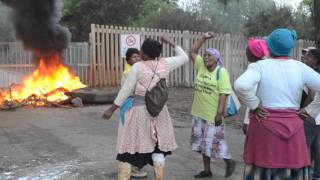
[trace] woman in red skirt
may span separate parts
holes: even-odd
[[[305,86],[316,91],[320,91],[320,75],[304,64],[296,60],[290,59],[292,49],[295,45],[297,37],[295,30],[281,29],[277,29],[270,34],[266,40],[270,53],[271,58],[265,60],[250,64],[247,69],[235,82],[235,89],[243,103],[248,106],[251,111],[249,116],[250,122],[246,138],[244,152],[244,160],[246,164],[244,178],[245,180],[294,179],[308,179],[307,167],[310,163],[303,125],[303,123],[298,113],[300,104],[302,91]],[[257,95],[251,90],[258,84]]]

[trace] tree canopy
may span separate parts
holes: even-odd
[[[314,0],[303,0],[297,9],[285,6],[281,6],[273,0],[175,0],[72,0],[57,0],[62,8],[61,15],[61,23],[69,28],[72,34],[72,41],[87,41],[91,23],[98,24],[144,27],[146,27],[180,30],[201,31],[212,30],[223,33],[240,33],[249,36],[264,36],[270,33],[274,28],[281,27],[289,27],[297,30],[299,38],[312,39],[320,39],[320,28],[319,7],[320,1]],[[0,3],[0,40],[10,40],[13,36],[13,32],[11,24],[8,20],[8,13],[11,11]]]

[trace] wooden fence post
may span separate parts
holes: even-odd
[[[298,40],[297,45],[297,49],[296,47],[297,51],[297,58],[296,56],[297,60],[301,60],[302,52],[303,47],[304,49],[304,41],[302,40]]]
[[[225,63],[225,68],[229,69],[227,70],[230,71],[231,67],[230,68],[231,55],[231,47],[230,49],[231,42],[231,37],[229,33],[225,35],[225,45],[224,49],[225,57],[224,59]]]
[[[190,39],[190,35],[189,31],[183,31],[183,44],[182,46],[186,52],[188,54],[191,48]],[[185,81],[184,83],[187,87],[191,86],[190,78],[193,77],[190,73],[190,62],[189,62],[185,65],[184,72],[184,77]]]
[[[200,34],[200,32],[187,31],[161,30],[146,28],[134,28],[107,26],[100,26],[93,24],[91,26],[91,31],[89,35],[90,43],[90,73],[89,82],[92,87],[103,85],[116,86],[119,82],[121,73],[123,66],[123,60],[119,55],[119,44],[120,42],[119,33],[140,33],[141,37],[141,44],[146,38],[150,37],[158,39],[160,35],[165,34],[175,41],[176,43],[181,45],[184,50],[188,53],[196,39]],[[230,74],[230,80],[232,81],[243,72],[246,67],[245,52],[245,40],[242,36],[238,36],[230,34],[220,34],[213,40],[207,41],[198,53],[202,54],[205,48],[210,47],[214,47],[220,50],[220,52],[224,60],[224,65]],[[193,68],[193,64],[189,62],[182,67],[170,74],[168,82],[169,86],[180,86],[180,85],[189,87],[193,86],[195,74]],[[313,46],[314,42],[311,41],[299,40],[293,51],[293,57],[300,60],[302,47]],[[163,55],[164,57],[173,55],[172,49],[165,45],[163,51]]]
[[[95,24],[91,24],[91,32],[89,37],[90,39],[90,47],[91,45],[90,52],[90,75],[91,73],[90,80],[90,86],[95,87],[96,87],[96,56],[96,48],[95,33],[96,29],[95,28]]]

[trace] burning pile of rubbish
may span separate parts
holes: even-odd
[[[7,88],[0,89],[0,109],[12,109],[26,105],[41,106],[61,106],[72,99],[67,93],[80,88],[84,88],[85,86],[70,68],[65,65],[61,56],[62,51],[67,48],[70,40],[70,34],[67,28],[60,25],[57,10],[56,0],[0,0],[4,4],[12,8],[12,19],[15,29],[17,40],[21,41],[26,49],[32,51],[35,57],[36,68],[33,73],[25,77],[20,84],[14,84]]]

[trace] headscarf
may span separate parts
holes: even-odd
[[[296,31],[287,29],[285,28],[281,28],[274,30],[268,37],[267,39],[266,39],[269,50],[272,56],[277,57],[283,56],[288,57],[291,55],[291,49],[295,47],[296,39],[297,41],[297,36]]]
[[[269,55],[269,51],[265,40],[261,39],[257,39],[251,38],[248,40],[248,48],[253,55],[258,58],[259,58],[263,59],[262,58],[267,56]]]
[[[220,54],[218,50],[214,48],[208,48],[206,51],[215,58],[216,61],[218,65],[223,66],[223,61]]]

